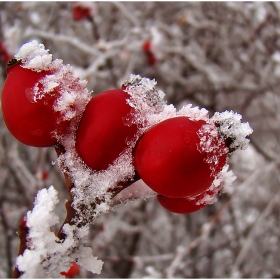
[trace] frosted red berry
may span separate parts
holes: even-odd
[[[147,185],[159,194],[169,197],[178,198],[193,196],[200,194],[207,190],[211,185],[217,173],[221,171],[226,162],[226,153],[220,156],[213,172],[213,168],[206,162],[207,155],[206,152],[201,152],[198,147],[200,142],[200,139],[197,132],[205,122],[204,120],[194,121],[187,117],[183,116],[169,119],[163,121],[154,126],[143,135],[139,140],[135,148],[134,159],[135,167],[139,175]]]
[[[135,135],[137,131],[137,126],[134,124],[128,124],[132,117],[132,108],[128,105],[127,101],[130,97],[129,94],[120,89],[115,89],[100,93],[93,97],[87,105],[78,127],[76,138],[76,150],[79,155],[88,166],[94,170],[104,170],[123,152]]]
[[[167,197],[160,195],[158,195],[157,198],[158,201],[161,205],[163,207],[171,212],[177,213],[180,214],[185,214],[195,212],[201,209],[206,205],[204,204],[198,205],[193,201],[189,200],[186,198],[173,198]]]
[[[4,84],[2,92],[2,109],[3,117],[8,129],[15,138],[21,142],[27,145],[39,147],[45,147],[54,145],[57,141],[53,134],[55,128],[64,133],[67,129],[67,123],[63,123],[58,124],[58,119],[59,115],[53,110],[53,105],[59,94],[56,90],[35,101],[33,93],[36,85],[38,88],[43,87],[39,80],[52,73],[46,71],[36,72],[22,67],[21,63],[18,63],[7,68],[7,77]]]

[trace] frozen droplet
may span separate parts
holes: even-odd
[[[56,161],[52,161],[51,164],[54,166],[56,163]]]

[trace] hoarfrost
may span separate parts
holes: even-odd
[[[54,104],[53,108],[55,112],[58,112],[61,118],[58,118],[58,125],[63,121],[72,121],[69,125],[70,129],[69,130],[73,132],[76,128],[78,123],[85,108],[90,99],[90,92],[86,89],[87,82],[76,77],[75,77],[73,68],[69,65],[63,65],[63,61],[60,59],[52,60],[52,54],[49,54],[49,50],[44,48],[46,47],[35,40],[23,45],[15,56],[16,59],[21,60],[21,67],[37,72],[46,71],[46,75],[37,82],[33,88],[33,92],[29,93],[29,97],[32,102],[36,102],[38,99],[42,99],[47,96],[58,95]],[[52,134],[60,141],[61,137],[59,130],[55,129]]]
[[[239,114],[232,111],[226,111],[221,113],[217,112],[216,112],[212,118],[213,121],[219,126],[219,130],[223,137],[229,141],[230,141],[229,146],[230,150],[235,151],[233,150],[239,149],[243,150],[247,149],[250,140],[246,138],[251,134],[252,134],[253,130],[250,126],[248,122],[244,123],[241,123],[241,118],[243,117]]]
[[[81,266],[94,273],[100,273],[103,262],[94,257],[93,257],[91,249],[83,246],[81,238],[88,234],[88,227],[77,228],[66,223],[63,228],[64,232],[67,236],[62,243],[49,228],[58,222],[58,217],[54,212],[56,206],[58,202],[57,192],[52,186],[48,189],[43,189],[38,192],[37,197],[35,201],[33,210],[27,213],[27,225],[29,229],[27,240],[27,248],[22,255],[19,255],[16,262],[19,270],[23,272],[22,278],[57,278],[62,271],[67,271],[70,267],[72,262],[76,262]],[[60,278],[64,278],[62,275]]]
[[[189,200],[194,200],[197,205],[206,204],[213,204],[217,202],[217,195],[223,193],[232,193],[233,189],[232,190],[232,185],[236,177],[233,172],[232,170],[229,170],[229,166],[227,163],[222,169],[215,177],[211,186],[202,194],[192,197],[188,197]]]
[[[45,49],[44,45],[35,40],[32,41],[27,43],[23,45],[15,55],[15,58],[22,61],[24,69],[25,68],[30,69],[38,72],[58,69],[61,66],[63,62],[61,59],[57,59],[54,61],[52,61],[52,54],[49,54],[49,50]]]

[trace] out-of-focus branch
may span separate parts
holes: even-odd
[[[54,41],[56,43],[68,44],[80,51],[94,56],[95,57],[99,55],[99,53],[96,47],[97,46],[92,46],[88,45],[85,43],[81,42],[81,40],[77,38],[72,36],[72,37],[66,35],[53,33],[29,28],[29,29],[26,30],[24,34],[24,38],[28,39],[34,37],[38,37]]]
[[[246,238],[243,243],[242,241],[242,247],[237,256],[231,270],[230,274],[230,278],[233,278],[240,277],[239,272],[239,268],[250,248],[254,240],[254,235],[256,231],[257,228],[262,225],[262,222],[272,210],[275,205],[279,202],[280,196],[280,190],[272,196],[271,199],[265,208],[260,214],[254,223],[249,233]]]

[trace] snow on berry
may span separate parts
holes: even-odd
[[[52,54],[49,54],[49,50],[45,48],[44,44],[40,44],[35,40],[23,45],[15,56],[17,60],[21,61],[22,67],[36,72],[47,71],[52,72],[40,79],[33,89],[33,99],[35,103],[37,99],[41,99],[45,96],[52,93],[52,91],[56,89],[60,95],[54,104],[53,108],[55,112],[59,112],[61,115],[61,119],[57,121],[72,120],[69,130],[74,130],[77,125],[86,106],[90,99],[90,92],[86,89],[87,81],[85,80],[81,80],[74,75],[74,69],[69,65],[63,65],[63,61],[59,59],[52,60]],[[55,135],[59,140],[61,136],[59,131],[54,131]]]
[[[7,71],[8,74],[2,92],[2,98],[3,116],[8,128],[15,137],[24,144],[39,147],[51,146],[58,143],[63,135],[75,131],[86,105],[90,99],[90,94],[86,87],[87,82],[75,77],[73,73],[73,68],[69,65],[63,65],[62,60],[58,59],[52,61],[52,55],[45,49],[43,44],[39,44],[36,40],[23,45],[15,56],[15,64],[11,63]]]

